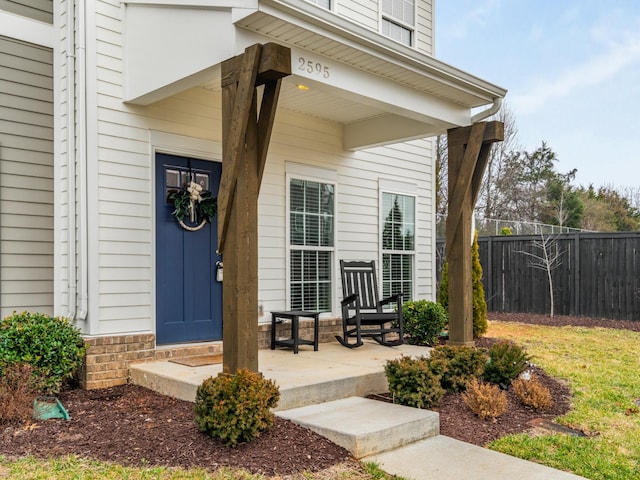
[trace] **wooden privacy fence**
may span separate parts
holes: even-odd
[[[551,272],[554,285],[554,307],[556,315],[572,315],[640,321],[640,232],[623,233],[576,233],[547,236],[547,253],[559,254],[559,260]],[[481,264],[483,268],[483,280],[488,310],[506,312],[549,313],[550,305],[547,271],[532,267],[534,257],[545,257],[540,235],[525,236],[502,236],[482,237],[478,239]],[[437,277],[439,281],[444,260],[444,241],[439,240],[437,251]]]

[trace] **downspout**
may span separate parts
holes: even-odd
[[[485,119],[495,114],[500,110],[502,103],[502,97],[495,97],[491,106],[485,110],[479,112],[471,117],[471,123],[472,125]],[[471,237],[470,242],[472,246],[474,241],[475,235],[475,227],[476,223],[475,218],[475,207],[472,213],[472,220]]]
[[[79,234],[80,256],[80,281],[79,310],[76,317],[82,321],[86,320],[88,309],[88,268],[87,261],[88,255],[87,248],[88,229],[87,220],[87,173],[86,169],[87,155],[86,93],[86,17],[85,0],[79,0],[78,5],[78,33],[77,70],[78,116],[77,120],[78,128],[78,139],[76,163],[78,167],[80,214],[79,222],[80,226]]]
[[[76,230],[76,151],[76,145],[75,138],[76,134],[75,97],[75,5],[75,1],[67,1],[67,43],[66,48],[67,106],[67,205],[68,223],[67,227],[68,241],[67,253],[68,257],[68,316],[71,321],[75,321],[76,313],[77,278],[76,272],[77,267]]]
[[[477,113],[471,117],[471,124],[481,121],[495,114],[500,110],[502,103],[502,97],[495,97],[493,100],[493,104],[487,109]]]

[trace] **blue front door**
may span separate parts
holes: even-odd
[[[187,158],[164,154],[156,154],[156,339],[158,344],[210,341],[222,339],[222,283],[216,280],[217,222],[215,218],[196,231],[184,229],[173,215],[174,205],[168,198],[171,193],[194,181],[217,196],[221,172],[221,163]]]

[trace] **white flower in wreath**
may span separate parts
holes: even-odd
[[[183,228],[190,231],[196,231],[202,228],[217,212],[217,200],[210,191],[206,190],[198,183],[192,181],[182,189],[170,194],[169,200],[173,201],[175,209],[172,214]],[[185,219],[188,215],[190,225],[185,224]]]

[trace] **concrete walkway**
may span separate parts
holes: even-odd
[[[301,346],[299,354],[294,355],[291,349],[259,350],[259,369],[266,377],[274,380],[280,388],[281,397],[276,414],[317,432],[349,450],[356,458],[377,463],[385,472],[416,480],[493,480],[497,479],[538,480],[576,480],[580,477],[439,435],[439,422],[437,413],[365,399],[366,395],[388,391],[383,367],[388,360],[402,356],[428,356],[429,348],[406,345],[388,348],[371,341],[358,349],[348,349],[335,342],[321,344],[318,353],[310,347]],[[196,390],[203,380],[222,371],[222,365],[190,367],[166,361],[133,365],[130,370],[131,382],[180,399],[194,401]]]

